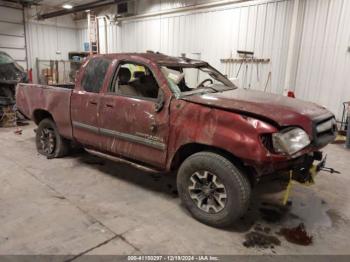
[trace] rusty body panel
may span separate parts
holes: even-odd
[[[104,134],[101,139],[101,151],[123,156],[131,159],[135,159],[141,162],[147,163],[160,169],[164,169],[167,156],[167,149],[169,129],[169,104],[171,100],[172,94],[168,88],[166,80],[156,64],[150,60],[143,57],[124,55],[117,60],[114,60],[103,87],[100,93],[101,97],[100,106],[99,126]],[[125,62],[130,61],[146,65],[154,74],[158,83],[159,87],[167,98],[162,110],[157,113],[155,109],[156,99],[141,99],[108,93],[108,88],[120,62]],[[139,141],[137,143],[129,142],[135,140]]]
[[[186,144],[197,143],[214,147],[224,149],[242,160],[253,160],[257,162],[262,162],[268,160],[272,160],[270,154],[260,141],[259,135],[263,133],[272,133],[278,131],[275,127],[262,121],[218,109],[211,107],[204,107],[200,105],[180,100],[172,102],[171,109],[171,129],[169,148],[170,152],[176,152],[182,146]],[[169,156],[173,155],[169,153]]]
[[[300,126],[306,131],[310,133],[312,132],[312,123],[309,119],[325,118],[333,116],[328,110],[318,105],[300,100],[279,95],[258,91],[237,89],[221,93],[210,94],[199,96],[192,96],[184,98],[184,100],[204,105],[223,109],[256,117],[265,119],[270,122],[272,121],[281,127],[286,126]]]
[[[253,167],[258,175],[262,175],[293,166],[297,162],[298,158],[311,152],[318,151],[321,147],[310,146],[294,155],[290,156],[271,153],[261,141],[261,135],[278,132],[280,127],[269,122],[240,113],[223,110],[218,106],[210,106],[204,107],[200,104],[196,103],[190,103],[184,100],[174,100],[171,106],[170,135],[169,142],[169,156],[167,166],[169,169],[172,163],[174,154],[183,146],[187,144],[197,143],[203,145],[213,147],[227,151],[240,160],[247,166]],[[291,126],[299,126],[303,122],[295,120]],[[323,117],[329,117],[328,111]],[[312,131],[310,131],[310,136],[312,135]]]
[[[184,146],[195,144],[220,149],[241,160],[243,164],[254,168],[258,175],[267,174],[279,169],[288,168],[301,157],[318,150],[331,141],[333,137],[328,137],[322,145],[312,144],[303,150],[292,156],[272,153],[261,140],[262,135],[275,133],[286,127],[299,126],[306,131],[312,141],[315,137],[315,123],[334,117],[329,111],[317,105],[280,96],[253,91],[236,89],[235,90],[176,98],[161,70],[161,66],[191,66],[208,65],[205,62],[167,56],[153,53],[141,54],[115,54],[95,56],[86,61],[81,68],[76,80],[76,85],[74,90],[35,85],[19,85],[17,94],[18,108],[27,116],[33,119],[35,110],[45,110],[52,115],[62,136],[77,141],[87,148],[117,157],[121,157],[162,170],[170,170],[177,154]],[[161,110],[156,111],[157,99],[141,99],[109,93],[109,87],[113,82],[119,63],[129,61],[145,65],[151,70],[161,91],[163,102]],[[95,93],[86,92],[81,85],[88,62],[92,59],[101,57],[111,60],[110,64],[99,92]]]
[[[61,135],[68,139],[73,139],[70,111],[71,98],[72,90],[68,89],[48,86],[28,84],[24,84],[20,83],[17,86],[16,96],[17,106],[20,111],[27,117],[35,121],[35,114],[38,110],[42,110],[50,113],[55,121],[57,125],[59,131]]]

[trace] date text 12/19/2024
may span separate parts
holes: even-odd
[[[190,255],[191,256],[168,255],[164,256],[160,255],[152,255],[148,256],[143,255],[139,256],[128,256],[127,259],[129,261],[219,261],[219,259],[217,256],[201,255],[196,256]]]

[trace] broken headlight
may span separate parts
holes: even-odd
[[[283,153],[291,155],[303,149],[310,144],[310,140],[308,135],[303,129],[299,128],[294,128],[292,129],[282,130],[281,132],[272,134],[272,139],[274,151],[277,153]]]

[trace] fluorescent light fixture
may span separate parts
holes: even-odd
[[[71,9],[74,7],[70,4],[64,4],[62,7],[65,9]]]

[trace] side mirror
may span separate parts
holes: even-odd
[[[164,94],[162,90],[160,88],[159,90],[158,96],[155,106],[155,111],[157,112],[161,111],[162,107],[163,109],[164,103]]]

